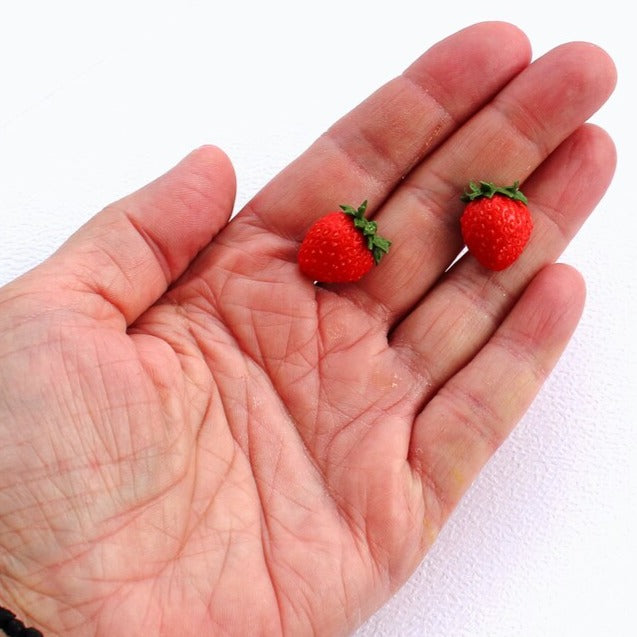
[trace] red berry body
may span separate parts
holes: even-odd
[[[508,267],[518,259],[530,239],[533,227],[531,215],[525,201],[513,198],[506,194],[495,193],[490,196],[481,196],[469,201],[460,220],[462,236],[469,251],[484,267],[496,271],[502,270]]]
[[[315,281],[326,283],[358,282],[379,261],[383,253],[388,251],[390,242],[377,235],[375,222],[367,221],[363,216],[366,206],[365,201],[357,211],[348,206],[342,206],[343,211],[330,212],[316,221],[309,229],[299,249],[298,258],[299,267],[303,274]]]
[[[372,254],[363,235],[354,225],[351,218],[343,212],[334,212],[326,215],[314,223],[308,232],[300,248],[298,258],[300,268],[303,273],[314,280],[324,282],[351,282],[359,280],[374,266],[374,260]]]

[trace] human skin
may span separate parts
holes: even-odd
[[[346,635],[385,602],[416,568],[472,480],[522,416],[566,346],[581,314],[586,290],[580,274],[556,260],[603,195],[615,167],[615,149],[606,132],[586,122],[614,90],[615,68],[606,53],[590,43],[565,43],[532,63],[527,36],[507,23],[481,23],[446,38],[338,122],[268,184],[230,222],[236,183],[230,160],[215,146],[202,146],[154,182],[102,210],[41,265],[0,289],[0,603],[49,636],[176,635]],[[299,273],[295,254],[306,230],[316,218],[342,203],[357,205],[363,200],[393,247],[378,267],[356,284],[315,285]],[[467,254],[448,269],[462,248],[459,197],[469,181],[479,179],[508,184],[520,179],[534,217],[534,235],[519,261],[503,272],[488,272]]]

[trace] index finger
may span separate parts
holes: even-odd
[[[300,240],[312,221],[325,212],[342,204],[357,204],[366,199],[370,202],[369,210],[373,212],[391,192],[398,181],[494,95],[530,62],[530,46],[527,38],[519,29],[507,23],[485,22],[466,28],[434,45],[399,76],[383,86],[333,126],[304,153],[277,176],[252,200],[243,214],[255,214],[268,230],[296,241]]]

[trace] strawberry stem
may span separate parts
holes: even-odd
[[[482,197],[491,198],[496,194],[504,195],[514,200],[520,201],[525,204],[529,203],[526,197],[519,189],[519,181],[517,181],[511,186],[505,187],[497,186],[490,182],[481,181],[479,182],[469,182],[469,190],[462,195],[461,200],[466,202],[473,201]]]
[[[365,213],[367,206],[367,199],[357,209],[347,205],[341,205],[340,207],[345,214],[352,216],[354,225],[363,235],[367,240],[368,249],[371,251],[376,265],[379,263],[384,254],[388,253],[389,249],[391,245],[391,241],[377,234],[377,223],[369,220],[365,218]]]

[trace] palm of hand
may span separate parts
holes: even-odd
[[[445,244],[425,269],[410,231],[401,231],[390,200],[378,214],[392,231],[396,252],[360,285],[317,287],[300,277],[294,254],[308,220],[294,211],[307,202],[301,183],[330,148],[331,172],[310,195],[312,216],[325,211],[332,182],[342,180],[357,195],[364,186],[382,201],[407,166],[429,155],[431,142],[416,150],[390,130],[382,144],[396,154],[390,168],[375,146],[366,163],[384,163],[372,180],[353,167],[347,120],[264,190],[236,219],[224,227],[232,199],[232,179],[222,156],[214,148],[197,151],[171,174],[105,211],[45,265],[5,289],[0,404],[21,426],[2,430],[1,511],[0,547],[7,553],[2,589],[31,612],[36,599],[52,630],[67,634],[259,634],[333,634],[352,628],[374,609],[411,573],[472,478],[522,413],[573,330],[581,305],[581,287],[570,269],[549,267],[522,293],[534,274],[557,255],[610,180],[608,139],[597,130],[577,128],[609,89],[600,79],[594,92],[557,125],[535,133],[537,146],[550,150],[566,139],[529,184],[547,220],[544,241],[517,273],[487,277],[467,258],[434,286],[458,246],[448,223],[428,218],[422,226]],[[446,170],[449,185],[464,180],[468,170],[497,170],[482,157],[449,171],[470,133],[436,117],[427,124],[442,140],[456,136],[427,168]],[[582,183],[593,173],[608,175],[583,198],[563,194],[576,168]],[[427,192],[426,176],[419,173],[394,196],[407,209],[414,191]],[[168,209],[198,231],[172,228],[162,234],[158,221]],[[526,142],[521,135],[502,176],[511,181],[520,174],[514,159]],[[444,45],[475,55],[469,31]],[[503,61],[491,92],[522,64]],[[571,160],[576,145],[590,149],[583,169]],[[591,64],[607,71],[596,76],[609,77],[607,58],[590,52]],[[122,246],[104,236],[104,228],[121,230]],[[425,116],[399,115],[421,128]],[[376,104],[402,93],[388,87]],[[556,223],[553,202],[559,201],[565,213]],[[440,206],[458,215],[451,196]],[[483,43],[480,55],[501,58]],[[524,54],[519,34],[507,35]],[[466,111],[476,110],[479,99],[467,100]],[[371,118],[361,106],[360,123]],[[154,269],[145,265],[151,252]]]
[[[12,524],[21,529],[20,544],[42,546],[31,586],[47,596],[63,589],[83,615],[103,614],[104,631],[120,615],[148,630],[150,617],[128,617],[152,598],[157,607],[148,611],[166,632],[189,623],[193,630],[224,620],[210,611],[209,603],[231,609],[238,634],[258,629],[273,635],[283,620],[293,625],[320,611],[320,604],[337,606],[354,593],[351,582],[379,575],[389,587],[399,568],[401,578],[421,553],[422,493],[407,464],[406,454],[420,383],[388,346],[385,332],[360,309],[315,291],[290,265],[277,283],[262,271],[260,279],[236,277],[231,270],[208,288],[210,298],[203,300],[198,277],[184,282],[141,318],[127,334],[103,323],[109,308],[91,308],[101,319],[71,312],[54,315],[39,335],[30,323],[23,328],[31,365],[12,381],[17,395],[55,393],[56,403],[43,415],[51,430],[43,440],[39,421],[20,435],[37,439],[36,454],[27,459],[30,480],[12,485],[30,505]],[[33,378],[51,378],[54,384],[33,387]],[[413,543],[404,564],[393,557]],[[346,606],[334,625],[349,621]],[[67,617],[69,627],[80,620]]]

